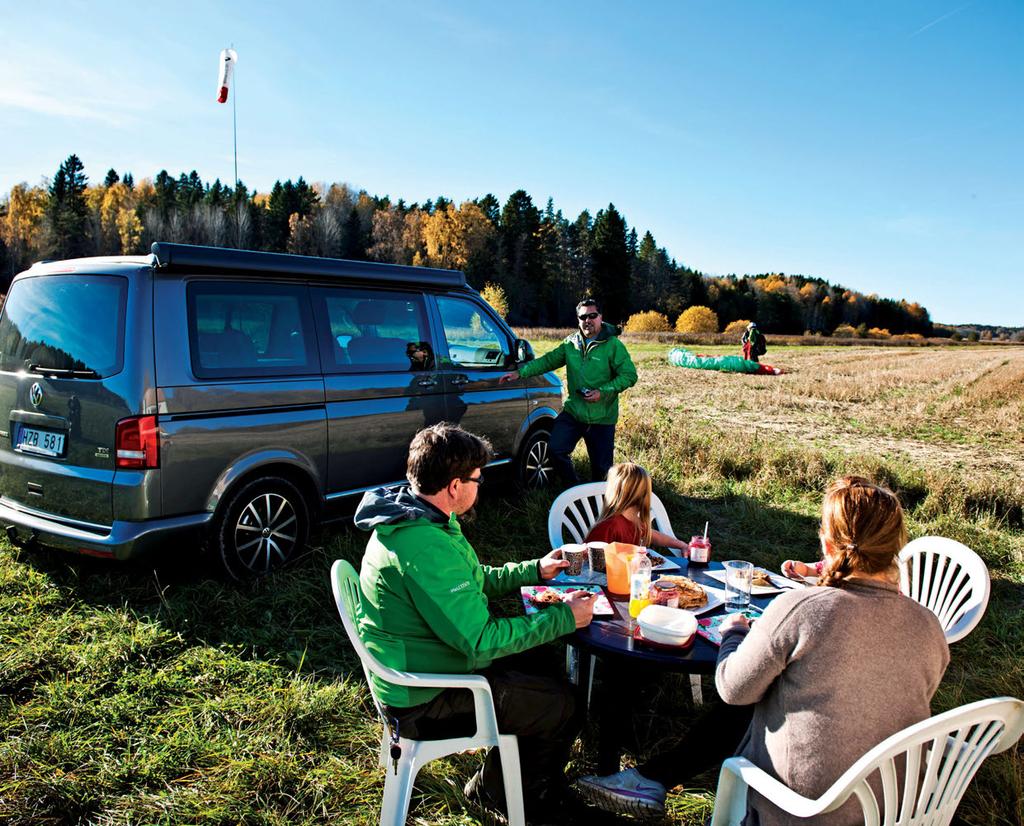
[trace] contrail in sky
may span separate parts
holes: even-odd
[[[972,2],[967,3],[939,17],[923,26],[910,35],[908,39],[915,37],[935,25],[973,5],[976,0],[972,0]]]

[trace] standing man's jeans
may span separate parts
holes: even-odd
[[[580,481],[572,462],[571,455],[580,439],[584,440],[591,463],[593,481],[604,481],[613,462],[614,450],[615,425],[587,424],[581,423],[564,410],[556,418],[551,431],[549,442],[552,462],[556,471],[569,486],[578,485]]]

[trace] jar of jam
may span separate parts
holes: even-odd
[[[672,608],[679,608],[680,591],[677,585],[669,581],[661,580],[657,580],[650,585],[649,594],[649,602],[653,605],[661,605]]]

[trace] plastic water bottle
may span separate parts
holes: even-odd
[[[629,612],[631,617],[635,619],[639,614],[649,603],[649,597],[652,575],[652,564],[645,549],[635,553],[630,564],[630,589]]]

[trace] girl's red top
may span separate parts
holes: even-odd
[[[642,545],[640,529],[635,523],[622,514],[618,514],[595,524],[587,535],[585,541],[619,542],[636,545]]]

